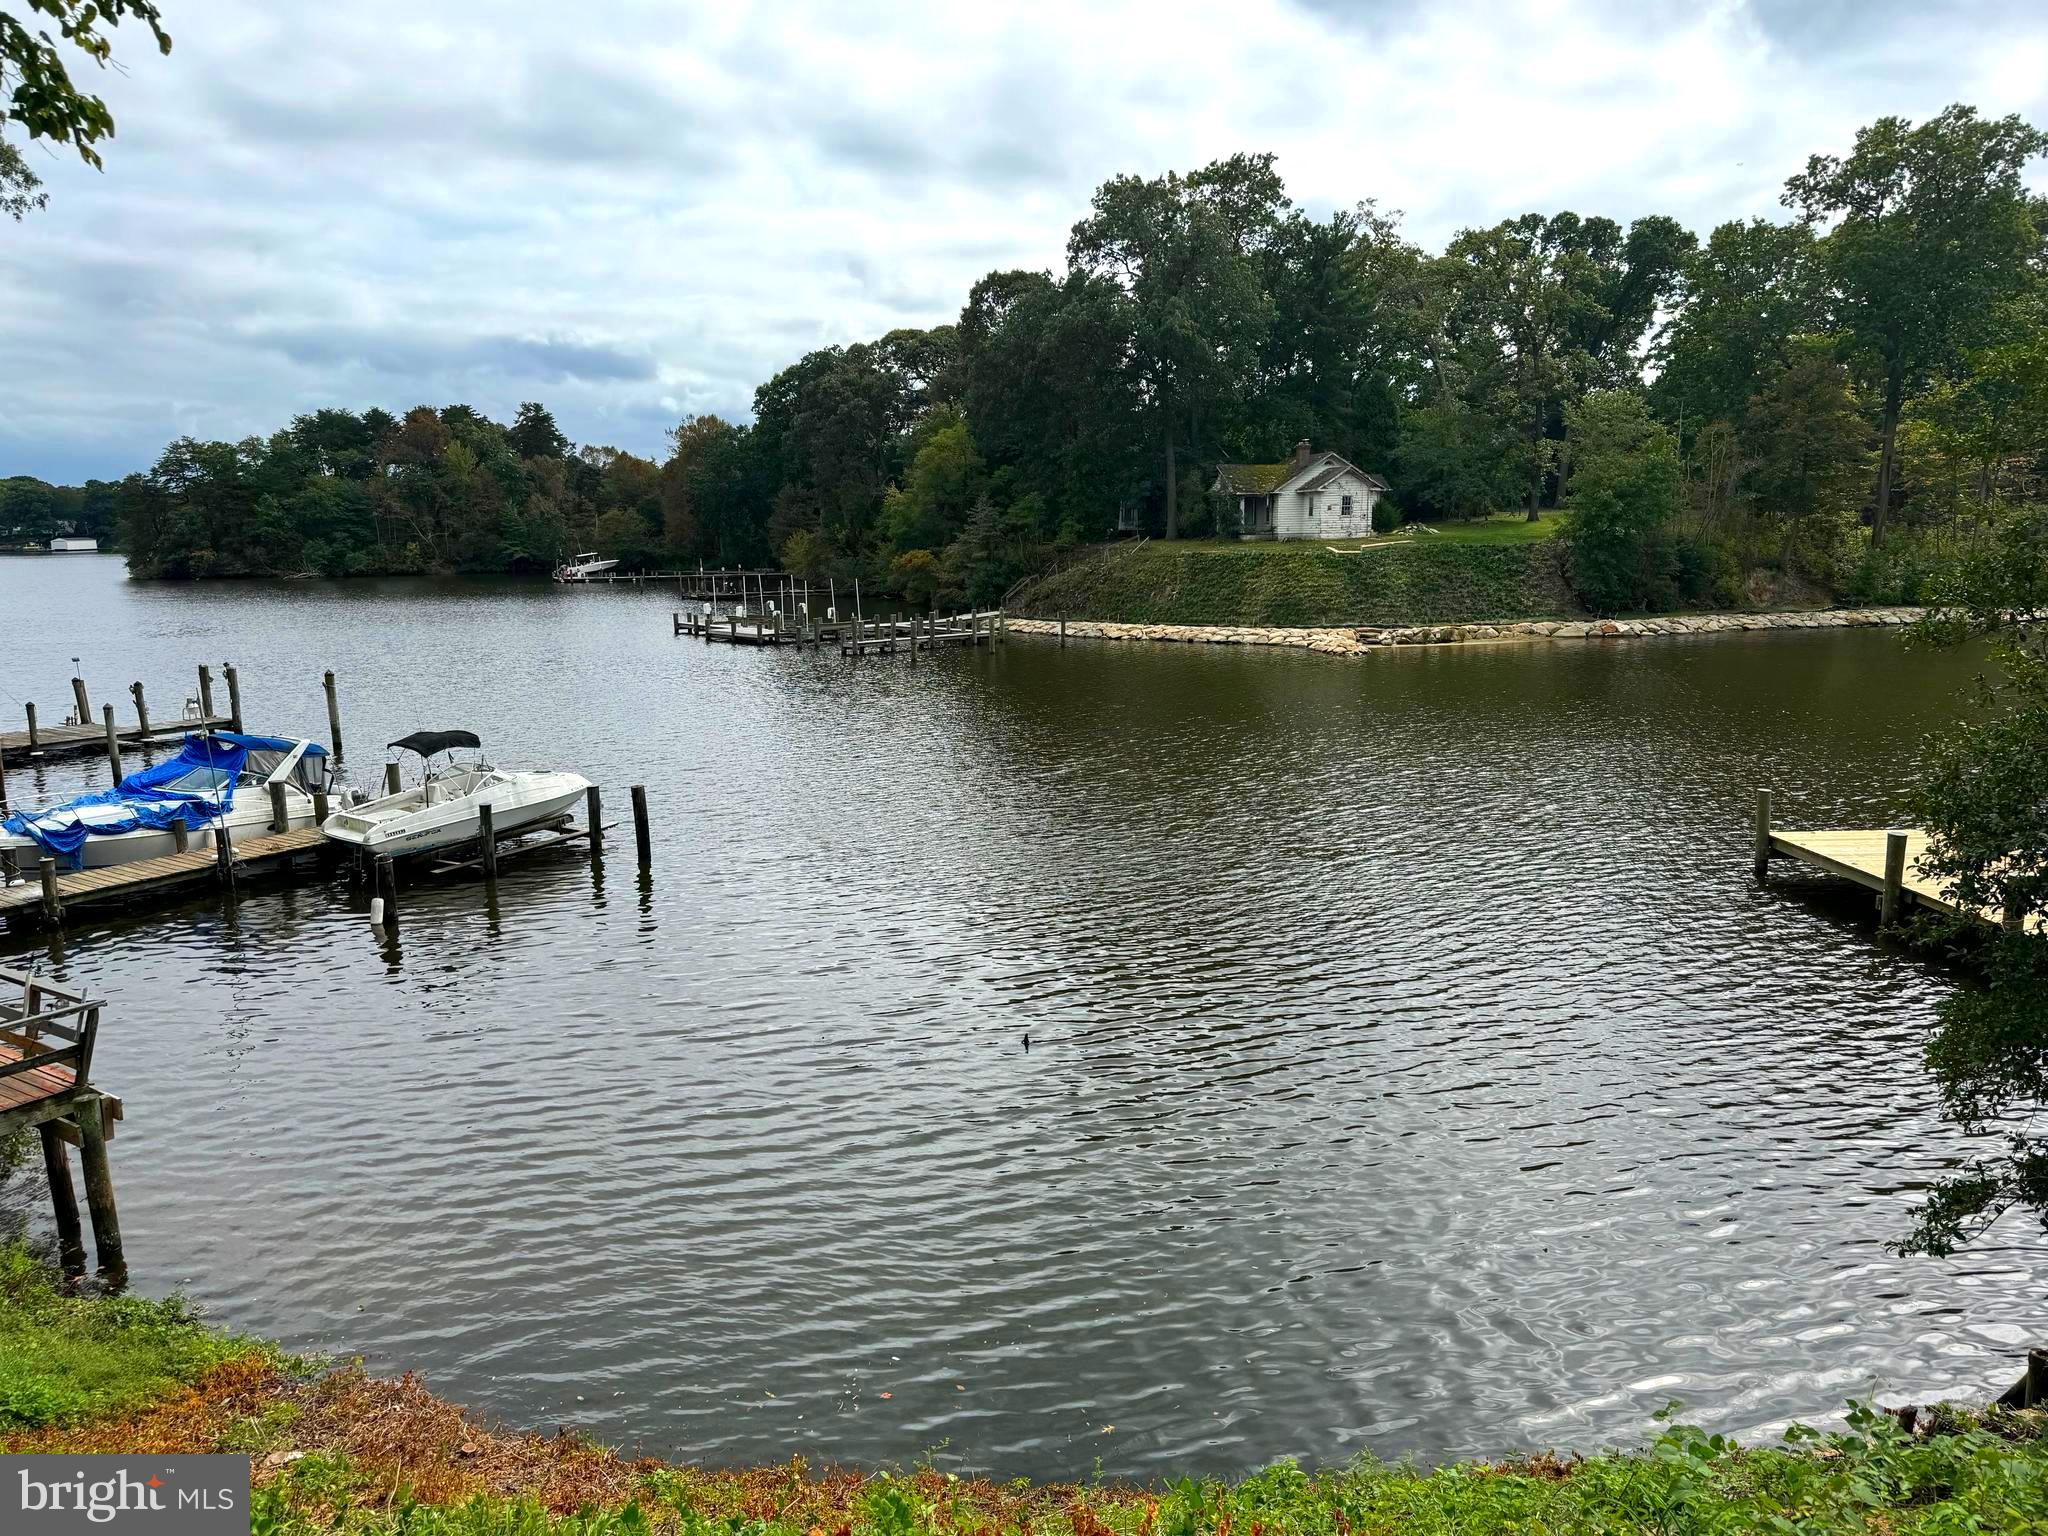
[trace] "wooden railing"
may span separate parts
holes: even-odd
[[[29,972],[0,968],[0,1045],[13,1059],[0,1058],[0,1079],[47,1067],[68,1067],[78,1088],[88,1084],[102,1003],[54,986]],[[6,996],[18,987],[18,1001]]]

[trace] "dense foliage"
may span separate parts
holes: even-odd
[[[70,76],[61,42],[105,68],[113,52],[109,32],[125,17],[147,28],[161,53],[168,54],[172,45],[153,0],[26,0],[28,20],[0,9],[0,126],[10,122],[22,125],[30,139],[44,138],[71,145],[86,163],[101,166],[97,142],[114,134],[115,124],[102,98],[79,88]],[[5,189],[10,158],[0,155],[0,189]],[[21,214],[0,196],[0,209]]]
[[[1994,1146],[1932,1190],[1906,1248],[1944,1255],[1977,1235],[2008,1210],[2018,1210],[2048,1230],[2048,1128],[2039,1123],[2039,1107],[2048,1103],[2048,932],[2040,924],[2048,908],[2048,510],[2036,508],[2003,520],[1996,543],[1961,562],[1922,633],[1938,643],[1986,637],[2000,668],[1997,677],[1985,680],[1979,716],[1935,740],[1912,809],[1932,835],[1926,865],[1958,904],[2000,917],[2005,925],[1988,949],[1982,979],[1945,999],[1926,1056],[1950,1117]]]
[[[1438,255],[1416,246],[1370,201],[1319,219],[1290,202],[1269,155],[1235,155],[1188,174],[1112,178],[1073,229],[1063,272],[997,271],[974,285],[956,322],[809,353],[760,386],[748,425],[703,415],[679,423],[660,463],[611,448],[572,448],[542,405],[527,403],[508,426],[468,408],[312,412],[269,437],[223,444],[181,439],[119,491],[122,538],[143,575],[537,569],[587,547],[641,566],[782,565],[814,578],[855,576],[912,600],[994,598],[1063,547],[1137,529],[1163,538],[1235,534],[1235,506],[1209,493],[1218,461],[1275,463],[1304,438],[1392,481],[1386,522],[1568,507],[1577,520],[1571,569],[1588,605],[1615,610],[1817,599],[1907,600],[2048,483],[2048,214],[2022,177],[2048,140],[2023,122],[1954,107],[1919,125],[1888,117],[1862,131],[1846,156],[1817,156],[1785,185],[1795,222],[1728,222],[1702,241],[1670,219],[1531,214],[1457,234]]]

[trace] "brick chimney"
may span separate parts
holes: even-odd
[[[1310,440],[1304,439],[1298,441],[1295,447],[1292,459],[1293,466],[1298,469],[1306,465],[1313,456]]]

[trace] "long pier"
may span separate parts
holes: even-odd
[[[2028,932],[2045,932],[2044,915],[1967,908],[1950,899],[1936,879],[1921,867],[1931,839],[1919,828],[1792,830],[1773,825],[1771,792],[1759,791],[1756,810],[1754,868],[1757,879],[1765,880],[1772,859],[1787,859],[1876,891],[1880,925],[1889,928],[1901,920],[1911,905],[2012,930],[2023,924]]]
[[[831,617],[815,621],[802,611],[793,614],[776,611],[755,615],[672,612],[672,633],[715,643],[758,646],[835,644],[842,656],[928,652],[951,646],[995,645],[1007,638],[1007,616],[1000,609],[925,616],[914,614],[874,619]]]

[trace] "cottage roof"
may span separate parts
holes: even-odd
[[[1228,494],[1249,495],[1263,495],[1272,493],[1294,473],[1296,467],[1291,460],[1268,464],[1219,464],[1216,489]]]
[[[1292,459],[1272,464],[1218,464],[1215,489],[1225,494],[1244,495],[1271,495],[1300,476],[1309,476],[1295,489],[1305,491],[1319,488],[1340,473],[1348,471],[1356,475],[1374,490],[1383,492],[1392,489],[1384,479],[1364,471],[1332,452],[1325,451],[1314,455],[1305,465]]]

